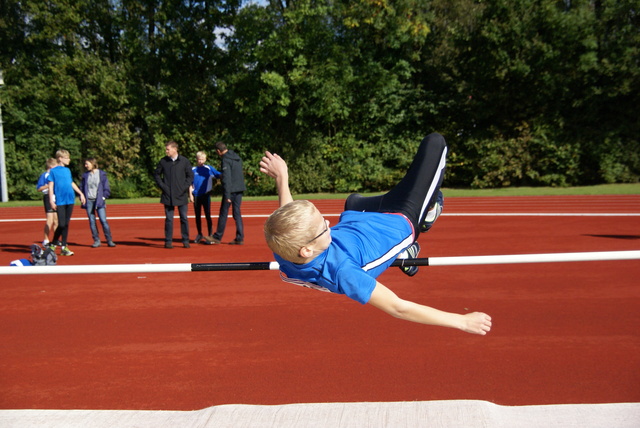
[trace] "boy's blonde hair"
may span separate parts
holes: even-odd
[[[47,169],[48,168],[53,168],[53,167],[57,166],[58,162],[57,162],[56,158],[48,158],[46,162]]]
[[[58,160],[63,157],[69,157],[70,155],[69,151],[68,151],[64,149],[61,149],[56,152],[55,158]]]
[[[279,208],[272,213],[267,220],[264,226],[264,232],[266,241],[270,249],[284,259],[295,263],[301,260],[300,249],[309,243],[313,238],[316,231],[312,228],[312,224],[313,214],[318,210],[311,202],[304,200],[298,200],[289,203]]]
[[[196,154],[196,158],[204,156],[205,158],[207,157],[207,153],[204,151],[198,151]]]

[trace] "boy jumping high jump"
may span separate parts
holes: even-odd
[[[430,229],[442,209],[442,196],[439,190],[443,178],[447,148],[443,136],[431,133],[423,140],[406,176],[392,189],[382,196],[366,197],[355,194],[346,199],[345,209],[336,225],[330,228],[329,223],[311,202],[302,200],[294,201],[289,189],[287,164],[279,155],[266,152],[260,163],[260,171],[275,179],[280,207],[269,217],[264,227],[266,241],[279,263],[282,277],[287,282],[345,295],[363,304],[368,303],[397,318],[424,324],[455,328],[470,333],[485,335],[491,328],[491,316],[478,312],[463,314],[449,313],[402,299],[375,279],[398,258],[415,258],[420,250],[416,241],[420,233]],[[406,274],[413,276],[417,271],[417,267],[400,267]]]

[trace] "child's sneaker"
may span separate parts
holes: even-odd
[[[420,226],[421,232],[427,232],[433,225],[442,212],[444,204],[443,195],[440,190],[437,199],[434,205],[427,213],[424,220]]]
[[[405,250],[397,259],[416,259],[420,251],[420,246],[417,241],[415,242]],[[404,273],[409,276],[413,276],[417,274],[419,267],[417,266],[399,266],[400,270]]]
[[[61,248],[61,255],[66,256],[72,256],[75,254],[67,247],[69,246],[65,246]]]

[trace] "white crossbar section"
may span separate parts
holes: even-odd
[[[565,253],[530,254],[508,255],[470,256],[446,257],[439,257],[429,258],[429,266],[437,266],[470,265],[497,264],[530,263],[565,262],[591,261],[624,260],[640,259],[640,251],[611,251],[609,252],[587,252]]]
[[[112,273],[163,272],[191,272],[191,263],[183,263],[181,264],[125,264],[103,265],[66,265],[44,266],[27,266],[5,267],[0,267],[0,275],[15,274],[83,274]]]

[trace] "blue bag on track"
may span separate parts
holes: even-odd
[[[28,259],[19,259],[17,260],[13,260],[11,263],[10,261],[10,266],[33,266],[33,263]]]

